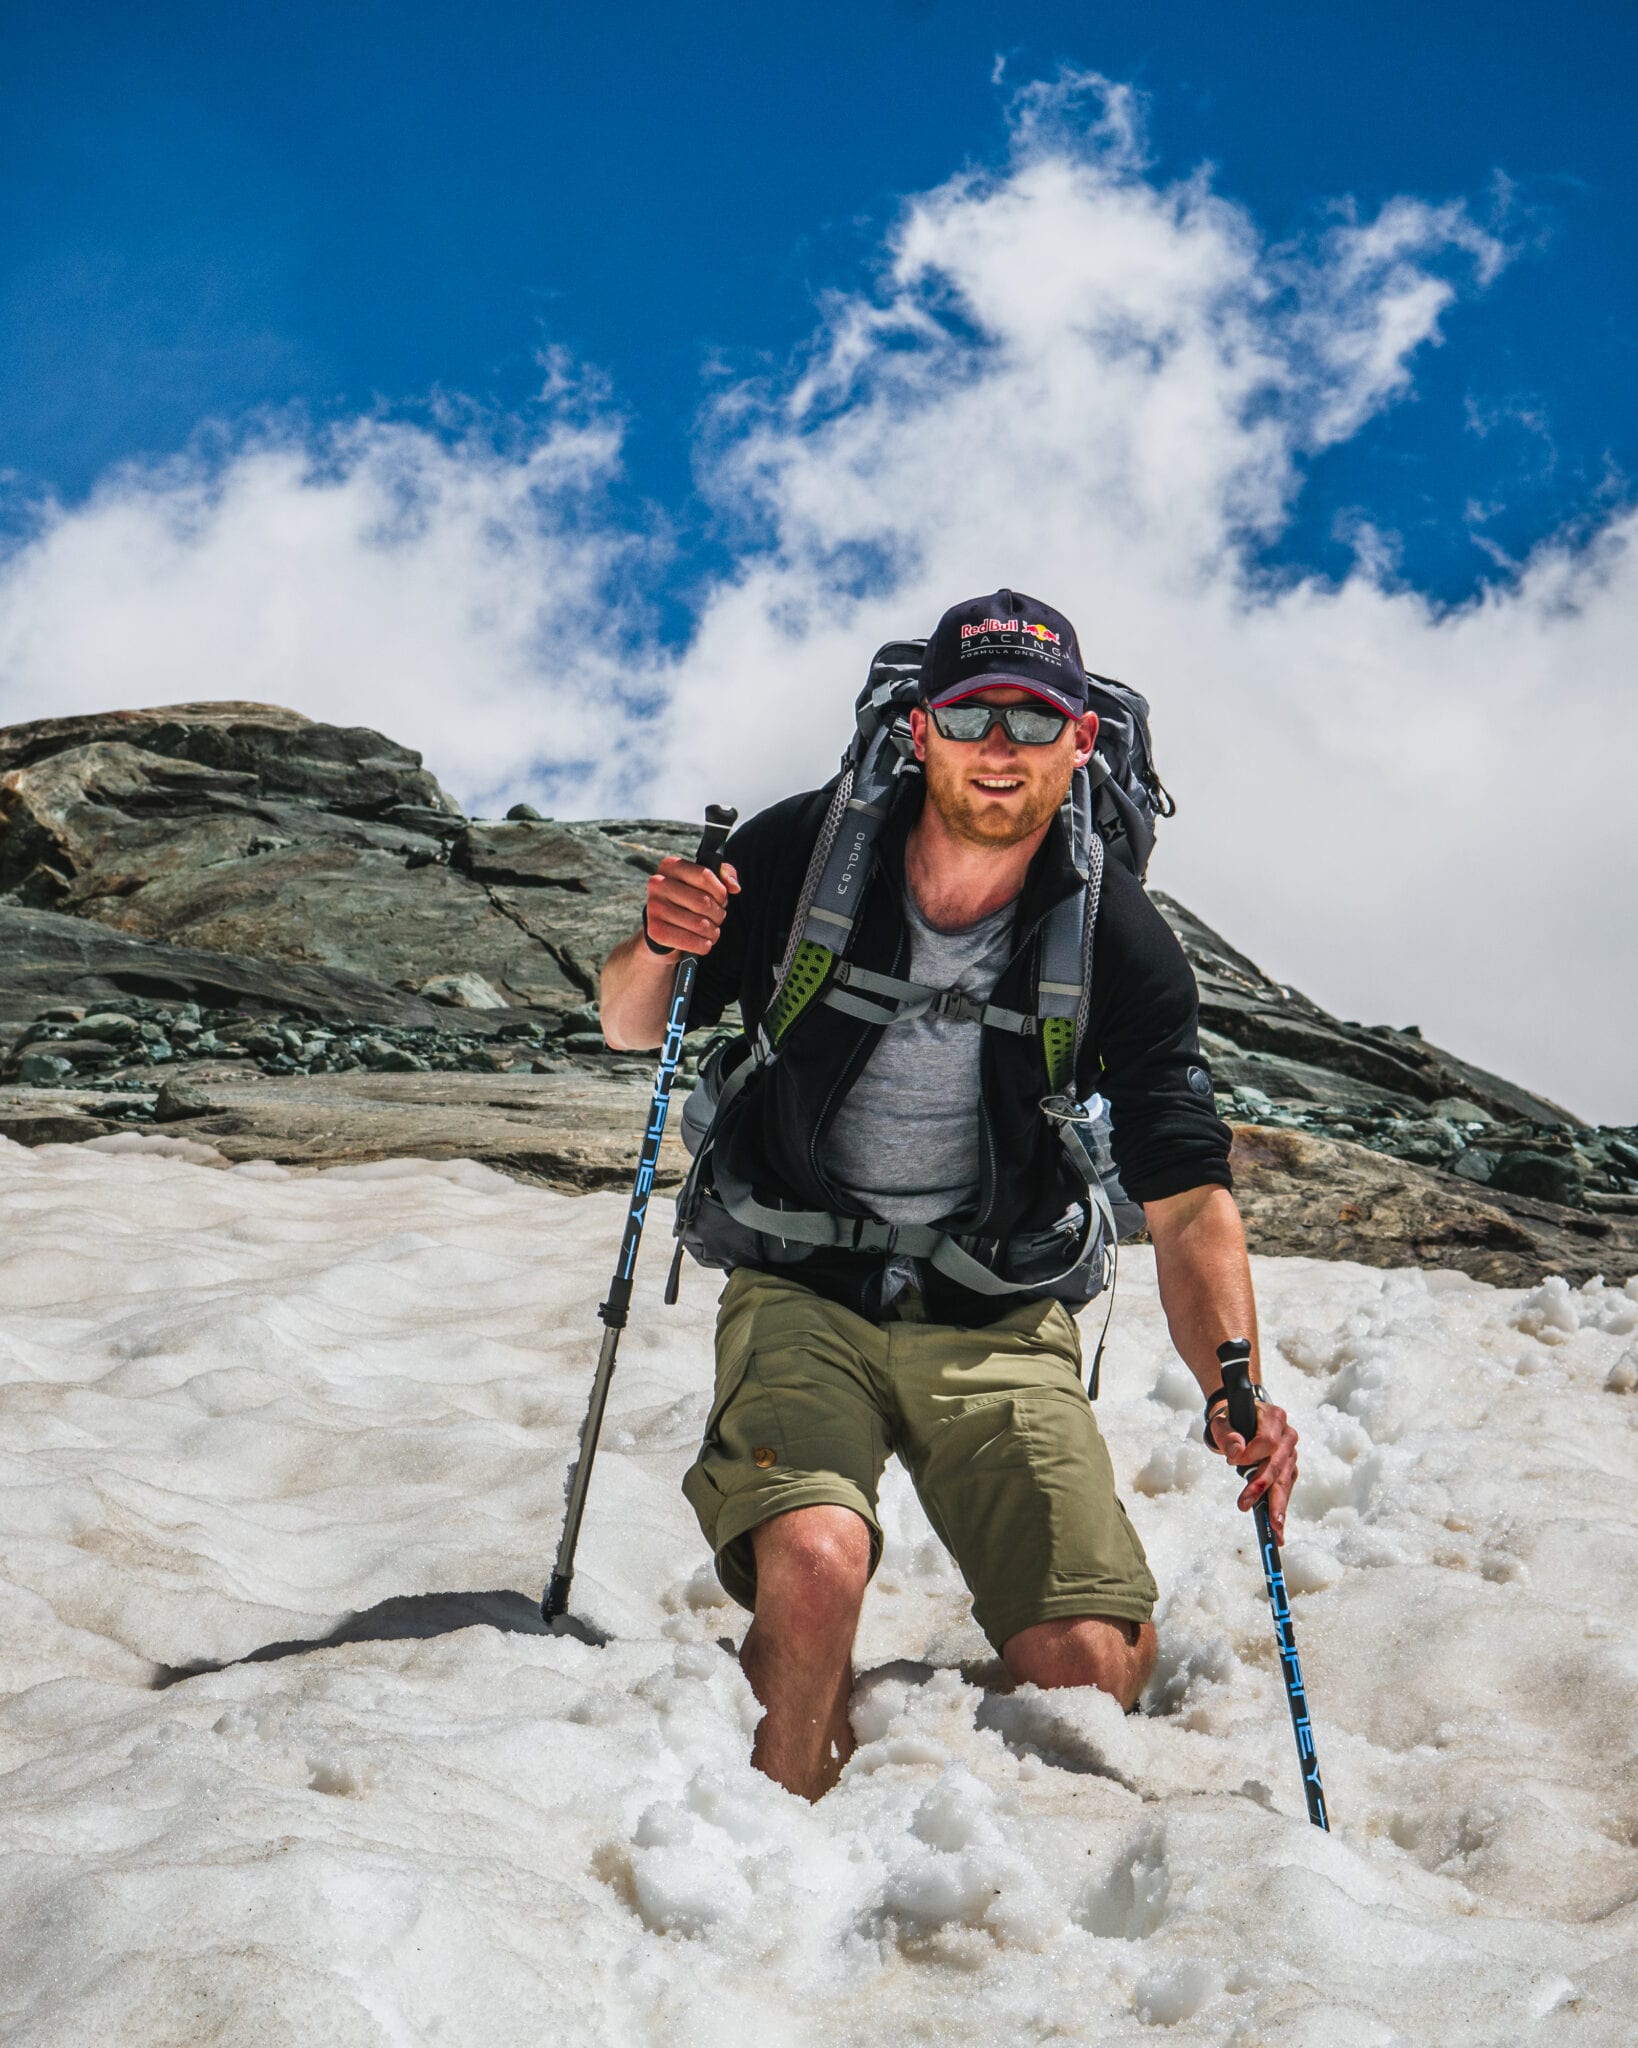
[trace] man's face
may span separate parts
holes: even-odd
[[[1047,745],[1017,745],[999,723],[979,742],[956,742],[943,737],[923,707],[910,711],[910,728],[917,758],[924,764],[928,797],[943,821],[958,838],[976,845],[1005,848],[1031,836],[1048,823],[1068,793],[1074,769],[1091,759],[1097,720],[1090,714],[1067,723],[1057,740]],[[961,701],[997,705],[1040,703],[1027,690],[1000,684]]]

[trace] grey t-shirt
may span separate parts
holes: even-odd
[[[821,1164],[830,1178],[870,1212],[888,1223],[934,1223],[974,1214],[979,1184],[980,1024],[924,1015],[886,1028],[865,1066],[839,1108],[821,1147]],[[974,998],[987,999],[1011,951],[1014,906],[1010,903],[968,927],[948,933],[925,920],[906,885],[911,954],[907,978],[938,989],[955,988]]]

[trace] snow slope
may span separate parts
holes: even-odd
[[[613,1634],[606,1648],[541,1634],[538,1616],[623,1202],[534,1192],[472,1165],[391,1164],[302,1175],[128,1136],[72,1148],[0,1148],[0,2030],[6,2048],[582,2044],[1221,2043],[1243,2048],[1629,2044],[1638,2034],[1638,1432],[1638,1288],[1496,1292],[1456,1276],[1260,1261],[1268,1375],[1305,1435],[1288,1564],[1335,1834],[1305,1824],[1259,1570],[1229,1476],[1200,1449],[1194,1384],[1169,1355],[1146,1253],[1128,1254],[1099,1412],[1163,1589],[1161,1667],[1141,1718],[1093,1696],[1007,1693],[897,1467],[885,1495],[890,1542],[860,1636],[859,1751],[839,1789],[812,1810],[749,1771],[754,1705],[723,1643],[744,1621],[717,1591],[677,1485],[706,1410],[713,1277],[690,1270],[679,1309],[659,1308],[664,1224],[647,1250],[581,1549],[575,1611]]]

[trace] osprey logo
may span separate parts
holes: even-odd
[[[856,870],[863,856],[867,842],[867,833],[861,828],[855,835],[854,841],[847,855],[842,875],[835,886],[838,898],[844,897],[849,893],[856,878]]]

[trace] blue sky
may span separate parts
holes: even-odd
[[[1631,118],[1638,14],[1619,5],[1365,6],[987,5],[975,0],[778,10],[759,5],[581,7],[342,0],[342,4],[11,0],[0,83],[0,354],[10,365],[0,452],[16,493],[82,494],[111,463],[177,448],[205,421],[299,400],[321,417],[457,393],[514,413],[539,385],[538,352],[556,345],[604,373],[628,422],[628,486],[662,505],[693,547],[712,547],[691,483],[691,418],[721,370],[743,375],[784,360],[811,329],[817,296],[866,274],[901,198],[1003,150],[1007,83],[1084,65],[1144,90],[1157,172],[1175,177],[1206,161],[1273,241],[1312,235],[1339,199],[1368,211],[1396,192],[1464,201],[1523,250],[1420,369],[1416,397],[1317,459],[1299,511],[1270,558],[1336,572],[1346,563],[1338,532],[1361,513],[1403,537],[1403,571],[1417,586],[1457,600],[1509,558],[1638,471],[1637,124]]]
[[[1152,874],[1283,978],[1348,1017],[1406,1024],[1608,1122],[1638,1118],[1626,1020],[1638,1004],[1638,956],[1621,923],[1638,890],[1630,763],[1638,756],[1638,496],[1635,19],[1630,8],[998,6],[963,0],[803,11],[421,4],[10,3],[0,35],[0,720],[232,695],[393,732],[480,811],[524,797],[565,814],[694,813],[709,798],[753,808],[829,772],[870,646],[920,629],[954,598],[1009,583],[1068,611],[1094,664],[1151,694],[1162,770],[1180,800]]]

